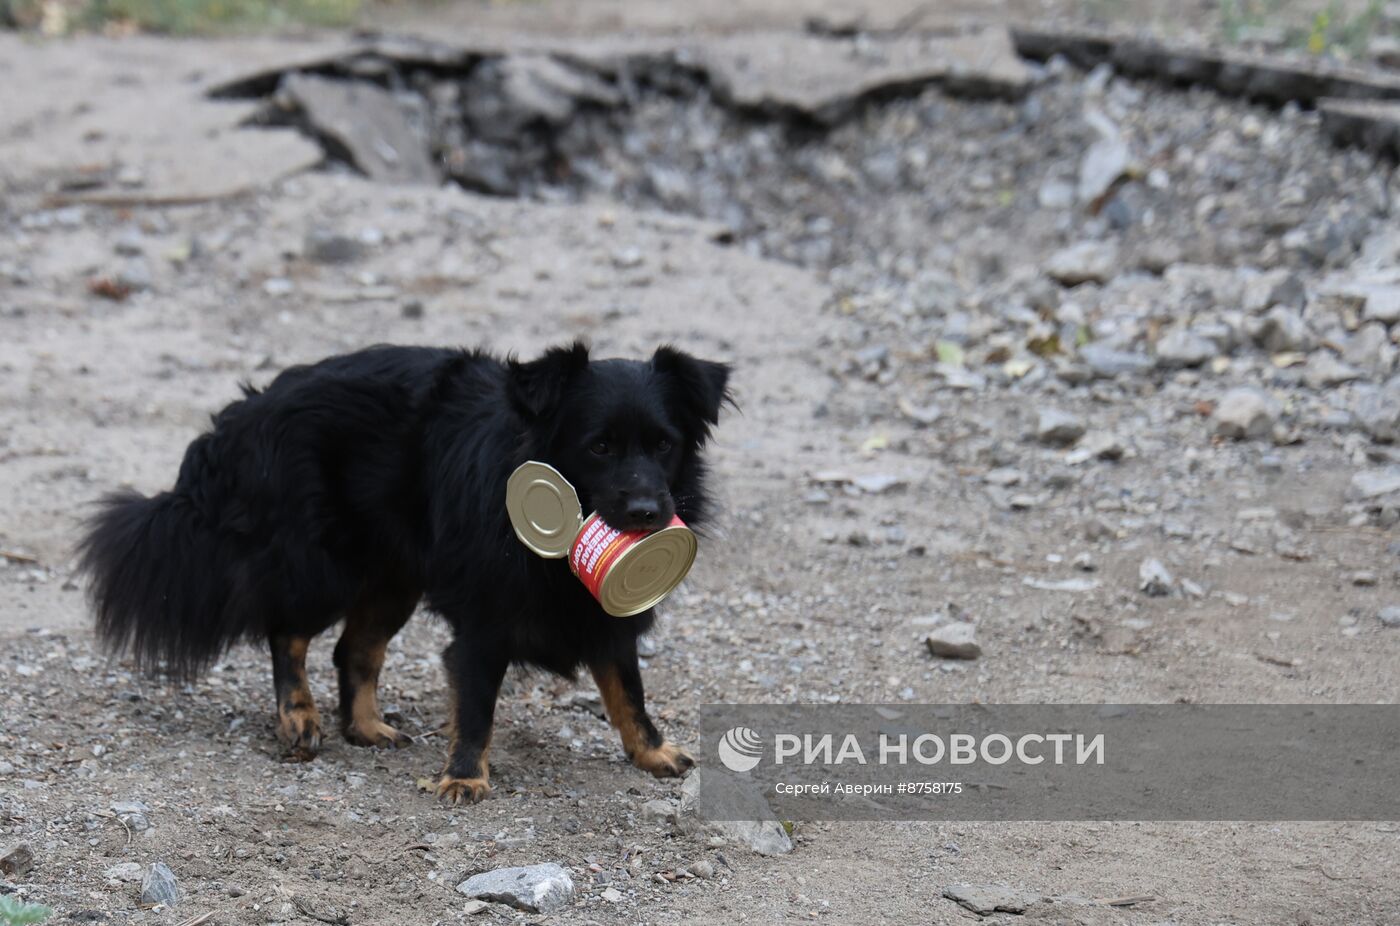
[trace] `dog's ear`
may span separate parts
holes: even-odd
[[[655,353],[651,361],[652,369],[668,381],[668,392],[676,408],[686,420],[687,431],[692,434],[697,444],[702,444],[709,435],[710,426],[717,424],[721,406],[727,402],[734,404],[727,387],[732,368],[727,364],[698,359],[671,346],[661,346]]]
[[[550,348],[538,359],[523,363],[513,358],[508,359],[507,394],[513,408],[524,417],[532,421],[545,417],[557,408],[571,383],[583,372],[589,361],[589,349],[581,340],[567,346]]]

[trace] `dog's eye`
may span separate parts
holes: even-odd
[[[597,441],[590,446],[590,451],[596,455],[601,456],[606,456],[610,451],[610,445],[605,441]]]
[[[670,441],[661,438],[656,445],[656,451],[663,454],[669,452],[672,446]]]

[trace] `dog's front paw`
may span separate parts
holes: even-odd
[[[318,752],[321,744],[321,731],[319,714],[314,706],[309,708],[305,707],[289,707],[279,711],[277,734],[278,739],[286,749],[288,757],[295,761],[304,762],[314,759]]]
[[[343,732],[346,740],[353,745],[364,747],[376,747],[397,749],[406,747],[412,744],[412,738],[388,724],[381,721],[376,722],[353,724],[345,728]]]
[[[491,789],[486,777],[470,778],[460,778],[444,775],[439,781],[436,788],[436,797],[452,804],[474,804],[484,799]]]
[[[695,765],[695,760],[685,749],[668,742],[664,742],[659,746],[646,749],[632,756],[633,764],[659,778],[672,777],[679,777]]]

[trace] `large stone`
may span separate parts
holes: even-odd
[[[524,911],[534,913],[551,913],[566,907],[574,897],[575,885],[569,873],[556,862],[528,866],[497,869],[475,875],[457,885],[457,891],[471,898],[503,903]]]
[[[866,100],[894,92],[911,92],[928,85],[940,85],[952,92],[1011,97],[1021,96],[1030,87],[1030,70],[1016,55],[1007,32],[999,27],[974,32],[940,36],[909,33],[862,48],[853,42],[791,32],[748,32],[706,41],[692,52],[708,73],[720,101],[739,108],[802,117],[831,125],[852,115]]]
[[[370,178],[387,183],[430,185],[438,183],[441,177],[428,152],[427,142],[415,131],[403,109],[390,93],[369,82],[337,80],[319,76],[293,73],[284,78],[278,93],[288,104],[300,110],[313,131]]]
[[[1251,324],[1250,332],[1255,341],[1266,350],[1272,353],[1291,351],[1305,351],[1311,348],[1314,342],[1313,336],[1306,322],[1299,311],[1282,306],[1274,306],[1262,317]]]
[[[1183,329],[1174,329],[1158,340],[1155,346],[1155,352],[1159,366],[1170,369],[1199,366],[1214,358],[1219,352],[1216,343],[1191,331]]]
[[[1080,165],[1076,195],[1081,204],[1093,206],[1100,203],[1133,164],[1132,150],[1114,123],[1100,113],[1092,113],[1088,119],[1100,136],[1086,151]]]
[[[1400,467],[1392,466],[1390,467],[1358,471],[1353,477],[1348,492],[1350,498],[1365,501],[1400,492]]]
[[[955,883],[944,887],[943,896],[973,912],[984,916],[999,912],[1021,914],[1042,899],[1041,895],[1033,892],[1018,890],[1003,884],[981,884]]]
[[[1362,395],[1358,401],[1355,411],[1355,418],[1361,429],[1376,441],[1386,443],[1400,441],[1400,376],[1388,382],[1385,386]]]
[[[1153,558],[1148,558],[1141,563],[1139,569],[1139,589],[1150,597],[1164,597],[1171,594],[1176,584],[1174,577],[1160,560]]]
[[[1268,437],[1271,433],[1274,425],[1281,414],[1279,403],[1271,396],[1261,390],[1251,387],[1238,387],[1227,392],[1221,399],[1214,412],[1215,432],[1220,436],[1233,439],[1248,439]]]
[[[681,785],[680,815],[683,821],[697,821],[701,827],[711,833],[744,846],[758,854],[768,856],[789,853],[793,847],[787,831],[774,814],[761,789],[749,779],[713,767],[691,771]]]
[[[1117,246],[1109,242],[1083,241],[1058,251],[1049,258],[1044,269],[1048,276],[1065,286],[1074,286],[1086,283],[1105,283],[1114,276],[1118,267],[1119,257]]]
[[[975,638],[975,625],[969,622],[957,621],[936,627],[926,638],[926,644],[931,654],[944,658],[961,659],[977,659],[983,651]]]
[[[1036,429],[1036,439],[1042,443],[1057,446],[1067,446],[1072,444],[1085,434],[1086,427],[1082,419],[1072,413],[1056,408],[1045,408],[1039,412]]]
[[[1304,370],[1304,379],[1307,385],[1315,389],[1322,389],[1354,381],[1362,377],[1362,371],[1340,360],[1330,350],[1319,350],[1310,355]]]
[[[473,71],[464,91],[464,113],[472,128],[484,137],[502,142],[515,142],[521,133],[536,125],[558,127],[566,123],[583,107],[611,108],[623,102],[619,91],[594,74],[543,54],[515,54],[481,64]]]
[[[34,855],[28,844],[20,844],[0,857],[0,875],[16,881],[23,879],[30,871],[34,864]]]
[[[1388,286],[1375,286],[1366,290],[1363,311],[1364,318],[1390,325],[1400,322],[1400,286],[1392,285]]]
[[[1246,279],[1243,288],[1242,307],[1246,312],[1255,313],[1262,312],[1278,305],[1301,309],[1306,300],[1306,287],[1298,276],[1287,270],[1276,270],[1255,275]]]
[[[1371,322],[1363,325],[1348,337],[1344,345],[1343,358],[1346,362],[1375,373],[1384,373],[1389,371],[1394,363],[1395,349],[1391,346],[1389,337],[1384,325],[1378,322]]]
[[[180,892],[176,877],[169,867],[161,862],[154,862],[143,878],[139,898],[139,902],[144,906],[153,906],[159,904],[174,906],[180,902]]]
[[[1097,377],[1112,378],[1125,375],[1137,375],[1145,373],[1153,369],[1156,364],[1152,357],[1139,353],[1120,350],[1101,343],[1091,343],[1079,348],[1079,357]]]

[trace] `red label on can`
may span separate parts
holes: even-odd
[[[625,552],[653,532],[649,531],[619,531],[611,527],[595,512],[585,520],[571,548],[569,556],[570,567],[596,599],[601,600],[600,590],[611,568]],[[685,526],[680,518],[674,516],[668,526]]]

